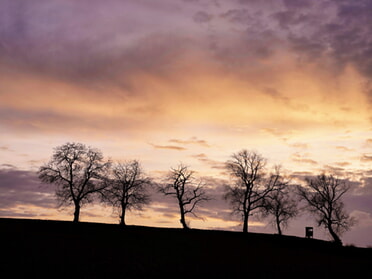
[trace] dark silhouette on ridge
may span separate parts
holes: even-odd
[[[88,147],[81,143],[67,143],[55,148],[52,157],[49,162],[40,167],[38,174],[40,180],[56,186],[56,196],[60,206],[66,206],[75,205],[73,223],[79,222],[80,210],[83,205],[95,201],[97,197],[101,196],[101,202],[109,203],[120,211],[120,224],[126,227],[125,218],[127,210],[135,209],[139,210],[151,200],[147,191],[148,187],[154,184],[150,178],[144,175],[142,168],[137,160],[130,161],[114,165],[109,161],[105,161],[101,152],[97,149]],[[274,173],[268,173],[266,169],[266,159],[256,152],[244,149],[231,155],[231,159],[226,162],[226,169],[229,171],[234,184],[226,187],[224,198],[231,203],[233,213],[241,215],[243,222],[243,232],[248,233],[249,216],[260,213],[259,217],[273,216],[272,221],[281,236],[283,227],[287,226],[290,219],[295,217],[297,213],[297,200],[289,196],[290,181],[282,175],[280,166],[275,166]],[[306,178],[306,187],[298,186],[296,193],[299,199],[305,201],[307,205],[305,209],[317,217],[318,225],[326,228],[336,244],[342,245],[340,235],[351,228],[356,221],[346,213],[341,198],[350,188],[345,182],[330,175],[321,174],[315,178]],[[159,184],[158,191],[167,196],[172,196],[176,198],[180,213],[180,222],[184,229],[190,229],[186,220],[186,214],[191,214],[198,218],[194,211],[200,203],[210,200],[202,182],[196,182],[193,171],[181,163],[177,168],[172,168],[166,178],[166,183]]]
[[[187,166],[181,164],[176,168],[172,168],[168,175],[167,180],[169,182],[164,184],[159,187],[159,191],[165,195],[169,196],[173,196],[177,199],[179,207],[180,213],[180,222],[185,230],[189,228],[187,224],[185,216],[190,213],[197,217],[194,211],[198,205],[202,202],[210,200],[203,188],[202,182],[195,183],[194,172],[190,170]]]
[[[281,177],[277,174],[266,177],[265,172],[266,160],[261,155],[254,151],[249,151],[244,149],[239,152],[232,154],[231,159],[226,163],[226,167],[234,181],[234,185],[231,186],[227,186],[224,198],[229,201],[232,207],[233,213],[241,215],[243,220],[243,232],[247,233],[249,217],[263,209],[270,194],[278,190],[282,185]]]
[[[299,186],[298,191],[300,198],[306,202],[308,211],[317,217],[318,226],[323,226],[326,228],[336,244],[343,245],[339,235],[348,230],[354,225],[355,221],[352,217],[349,216],[344,209],[344,205],[341,199],[344,194],[349,190],[349,186],[344,181],[337,178],[332,175],[327,175],[323,173],[314,178],[306,178],[307,188]]]
[[[283,228],[287,228],[290,220],[294,218],[298,215],[297,200],[293,195],[290,188],[294,188],[294,185],[290,185],[290,180],[283,177],[281,173],[281,166],[277,165],[279,166],[275,166],[275,172],[271,175],[272,179],[277,180],[276,184],[280,184],[277,190],[272,192],[268,196],[268,198],[264,200],[264,206],[262,209],[263,217],[267,217],[272,216],[271,222],[272,226],[276,228],[279,235],[282,235]]]
[[[63,145],[56,147],[50,161],[41,167],[38,172],[40,178],[42,182],[56,185],[56,196],[60,206],[68,206],[72,204],[75,206],[73,222],[79,222],[80,210],[82,205],[93,202],[95,194],[99,193],[105,188],[104,179],[110,163],[104,162],[102,153],[99,150],[88,147],[81,143],[67,143]]]
[[[109,177],[105,180],[107,185],[102,193],[102,201],[111,205],[119,210],[120,224],[124,226],[126,225],[125,220],[126,211],[134,209],[137,210],[142,210],[143,206],[149,204],[150,200],[150,197],[146,189],[151,186],[152,182],[150,178],[146,177],[138,160],[134,160],[123,163],[119,163],[111,166]]]

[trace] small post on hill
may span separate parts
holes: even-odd
[[[305,227],[305,234],[306,238],[313,238],[313,227]]]

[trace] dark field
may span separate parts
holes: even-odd
[[[153,278],[347,278],[351,276],[358,278],[372,278],[372,249],[349,247],[338,247],[329,242],[312,239],[264,234],[199,230],[188,230],[130,226],[122,229],[119,225],[88,223],[74,224],[70,222],[11,219],[0,219],[2,261],[1,266],[1,278]]]

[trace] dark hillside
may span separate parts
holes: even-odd
[[[337,247],[329,242],[317,240],[275,235],[217,231],[172,229],[130,226],[124,229],[117,225],[107,224],[85,223],[74,224],[70,222],[9,219],[0,219],[0,226],[2,246],[2,272],[11,272],[12,276],[5,278],[30,278],[34,276],[50,278],[209,278],[344,278],[348,276],[370,278],[372,273],[372,249],[349,247]]]

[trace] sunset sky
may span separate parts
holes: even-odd
[[[230,215],[229,205],[222,200],[223,186],[229,183],[229,176],[222,167],[231,154],[242,149],[256,150],[268,159],[268,172],[274,164],[281,164],[287,173],[297,182],[306,177],[326,171],[346,179],[351,187],[344,200],[348,212],[358,220],[358,224],[343,236],[344,243],[372,247],[372,0],[228,0],[75,0],[37,0],[29,1],[0,0],[0,217],[7,217],[72,220],[72,209],[57,209],[52,186],[41,186],[36,174],[39,167],[50,159],[54,148],[67,142],[81,142],[100,149],[106,158],[116,161],[138,159],[147,173],[160,181],[171,167],[183,162],[191,167],[206,184],[214,200],[200,207],[200,215],[204,220],[189,218],[191,228],[241,230],[240,219]],[[138,225],[181,227],[174,202],[155,193],[151,204],[142,212],[130,212],[126,223]],[[82,209],[81,216],[82,221],[117,223],[118,219],[110,207],[102,208],[97,204]],[[322,228],[317,228],[311,216],[303,213],[284,233],[303,237],[305,225],[315,226],[315,238],[330,239]],[[251,231],[274,233],[274,229],[264,220],[252,220]]]

